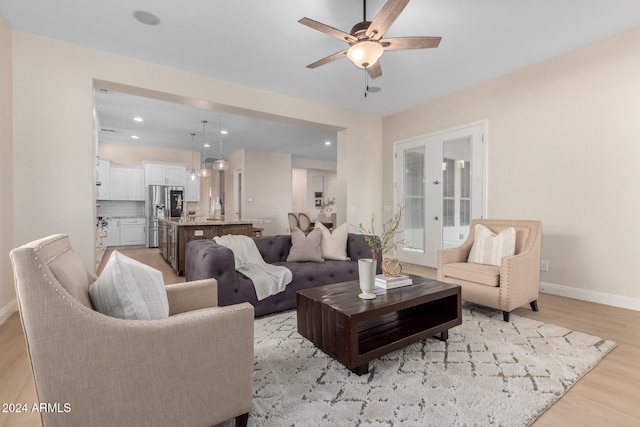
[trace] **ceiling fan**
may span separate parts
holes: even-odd
[[[410,37],[382,38],[383,34],[393,23],[408,4],[410,0],[388,0],[372,21],[366,21],[366,0],[363,0],[363,21],[354,25],[349,34],[340,30],[308,18],[302,18],[298,22],[311,28],[322,32],[347,42],[351,47],[335,53],[308,65],[307,68],[313,69],[339,59],[345,56],[358,67],[365,69],[371,78],[376,78],[382,75],[379,59],[386,50],[399,50],[433,48],[437,48],[442,37]]]

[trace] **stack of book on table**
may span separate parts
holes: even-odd
[[[377,274],[375,280],[375,286],[385,289],[391,289],[404,286],[411,285],[412,283],[412,279],[406,275],[391,276],[387,276],[383,274]]]

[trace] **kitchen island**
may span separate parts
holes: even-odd
[[[184,275],[185,263],[185,251],[186,245],[190,240],[211,239],[216,236],[220,236],[229,234],[240,235],[253,236],[253,222],[245,221],[237,221],[209,220],[200,218],[195,220],[183,222],[172,219],[160,219],[158,227],[158,245],[163,257],[172,267],[178,276]]]

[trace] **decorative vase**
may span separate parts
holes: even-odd
[[[327,217],[324,211],[322,210],[321,209],[318,213],[317,218],[318,221],[323,222],[327,222]]]
[[[377,297],[373,292],[375,285],[376,268],[377,262],[376,260],[365,258],[358,260],[358,264],[359,280],[360,288],[362,292],[359,296],[362,299],[373,299]]]
[[[221,207],[222,209],[221,203],[219,197],[216,197],[215,203],[214,206],[213,219],[218,220],[222,219],[221,218]]]

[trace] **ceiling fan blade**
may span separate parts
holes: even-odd
[[[319,60],[311,64],[307,65],[307,68],[313,69],[326,64],[342,58],[345,57],[348,49],[343,50],[335,53]]]
[[[376,16],[369,26],[366,32],[366,36],[373,40],[379,40],[387,30],[393,23],[404,9],[409,2],[409,0],[388,0],[387,2]]]
[[[380,63],[378,59],[373,65],[366,68],[366,70],[370,78],[374,79],[381,76],[382,75],[382,71]]]
[[[304,25],[339,39],[351,43],[357,42],[357,39],[351,35],[333,27],[327,25],[311,19],[305,17],[299,20],[298,22]]]
[[[402,37],[382,39],[378,42],[384,47],[385,50],[399,50],[414,49],[437,48],[441,40],[441,37],[427,37],[420,36],[416,37]]]

